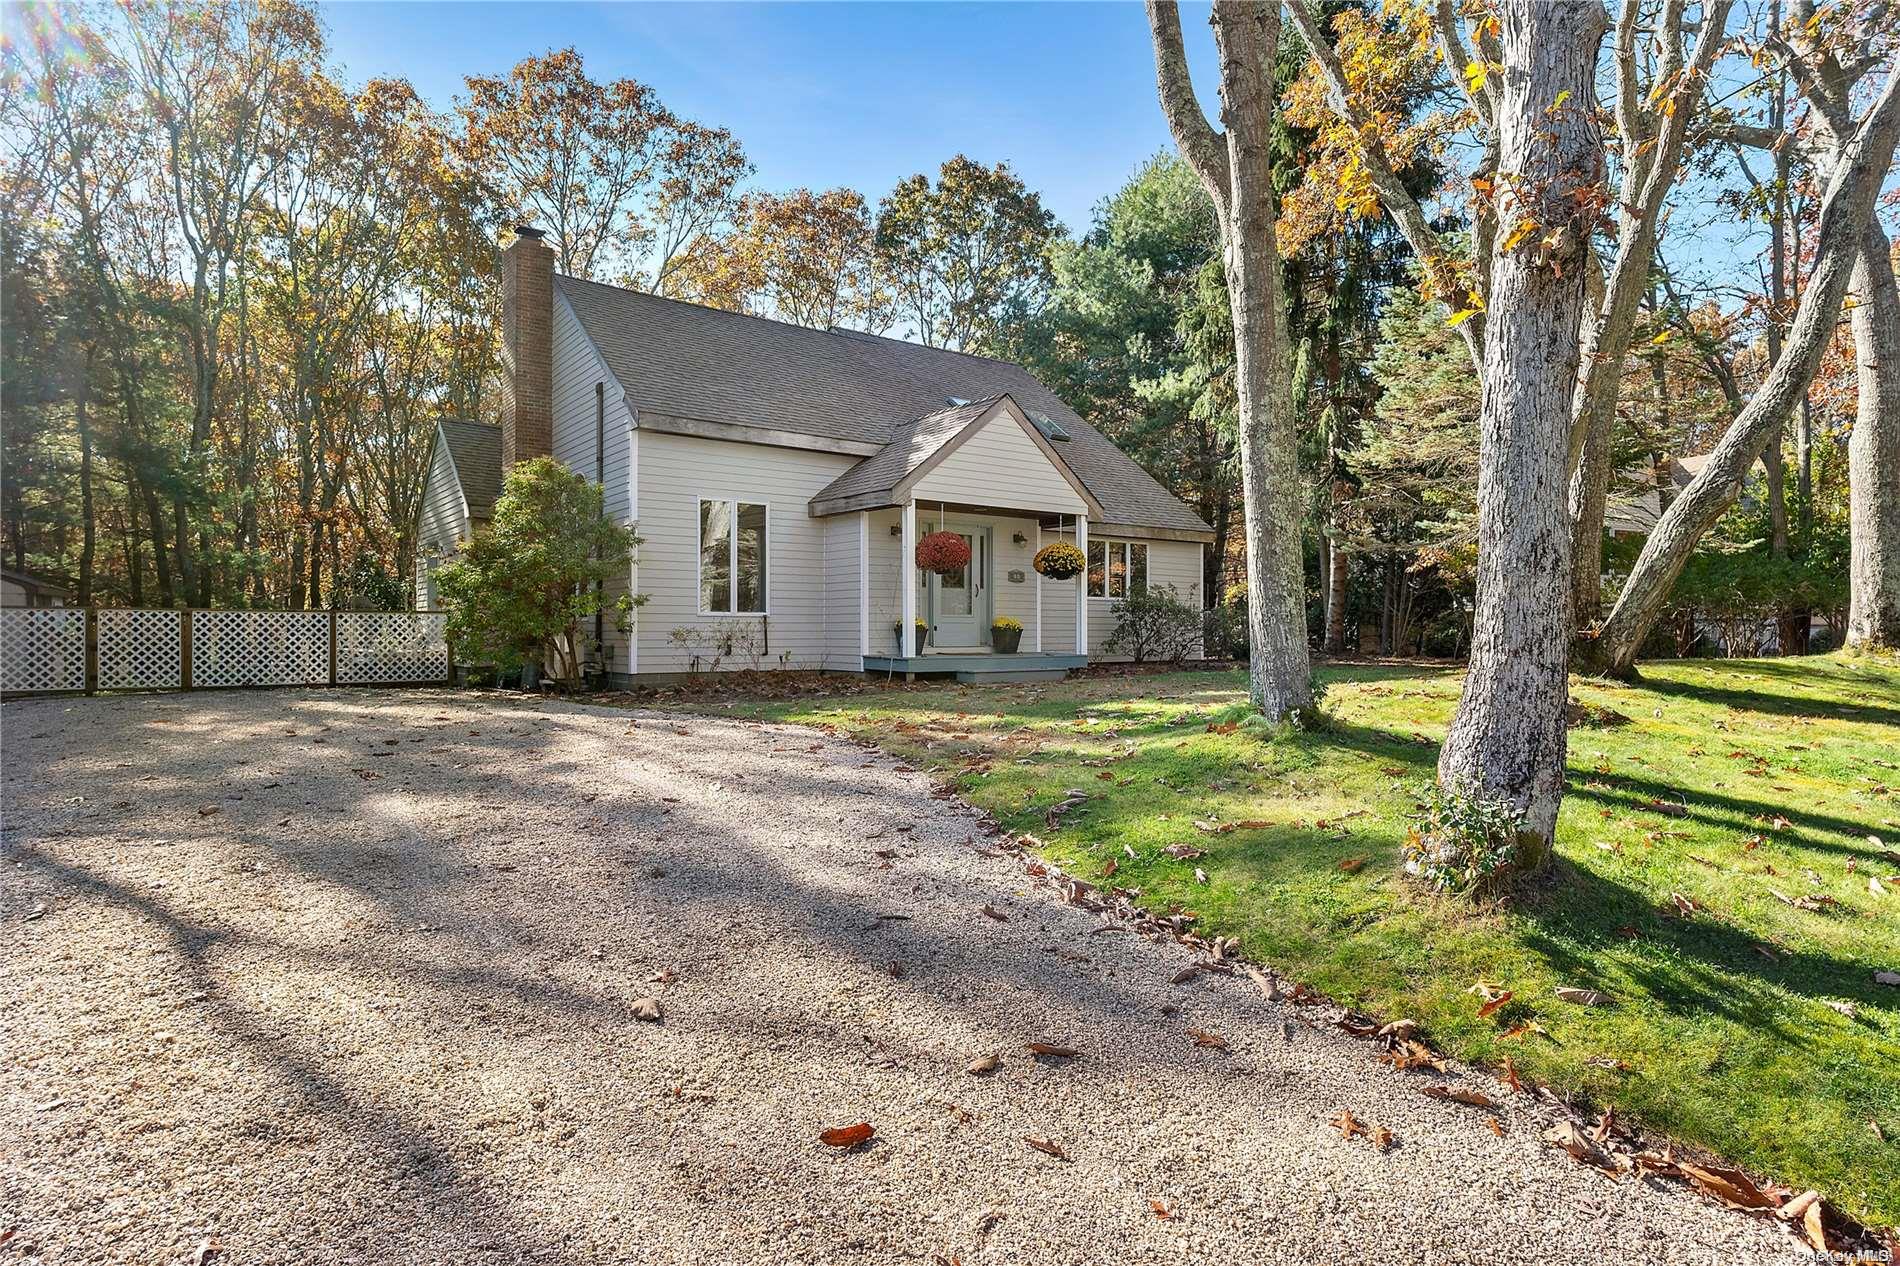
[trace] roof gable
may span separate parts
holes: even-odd
[[[500,494],[502,485],[501,454],[501,426],[462,419],[442,419],[439,424],[439,437],[447,449],[471,518],[491,518],[493,504]]]

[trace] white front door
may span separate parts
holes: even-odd
[[[989,534],[986,528],[948,528],[956,533],[970,546],[971,560],[969,565],[949,574],[929,574],[927,591],[929,618],[933,627],[932,646],[936,648],[972,648],[987,643],[989,587]]]

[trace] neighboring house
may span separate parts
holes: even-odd
[[[1604,528],[1615,536],[1647,536],[1654,528],[1662,514],[1708,462],[1710,454],[1661,458],[1654,468],[1634,468],[1623,471],[1623,476],[1608,492],[1605,510]],[[1748,508],[1755,503],[1745,488],[1739,503]],[[1765,469],[1759,461],[1750,471]]]
[[[12,608],[23,607],[64,607],[72,603],[73,595],[68,588],[47,578],[30,573],[0,568],[0,607]]]
[[[460,544],[489,519],[501,486],[502,427],[496,425],[458,419],[446,419],[438,423],[431,450],[424,494],[418,512],[414,585],[417,610],[435,609],[440,603],[435,571],[459,551]]]
[[[607,626],[601,660],[611,678],[759,666],[904,673],[1055,675],[1099,657],[1130,584],[1170,585],[1197,607],[1208,525],[1019,365],[878,336],[789,325],[554,274],[554,253],[527,227],[503,253],[505,387],[499,473],[515,461],[545,453],[604,485],[608,513],[635,526],[643,542],[624,588],[647,596],[628,635]],[[938,528],[963,534],[973,550],[972,566],[950,577],[923,573],[912,562],[918,537]],[[1035,551],[1058,538],[1081,544],[1092,564],[1083,577],[1057,582],[1032,571]],[[1019,654],[991,653],[990,621],[1007,615],[1024,625]],[[446,465],[435,464],[425,500],[453,508]],[[464,489],[472,477],[447,427],[442,432]]]

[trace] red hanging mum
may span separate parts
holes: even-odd
[[[916,563],[921,569],[938,574],[949,574],[966,567],[972,558],[970,546],[966,539],[957,533],[939,531],[925,535],[918,543],[915,553]]]

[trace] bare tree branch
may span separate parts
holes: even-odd
[[[1195,94],[1184,49],[1178,5],[1174,0],[1148,0],[1147,11],[1155,52],[1158,96],[1165,116],[1180,151],[1208,189],[1224,219],[1230,195],[1229,166],[1225,143],[1209,122]]]

